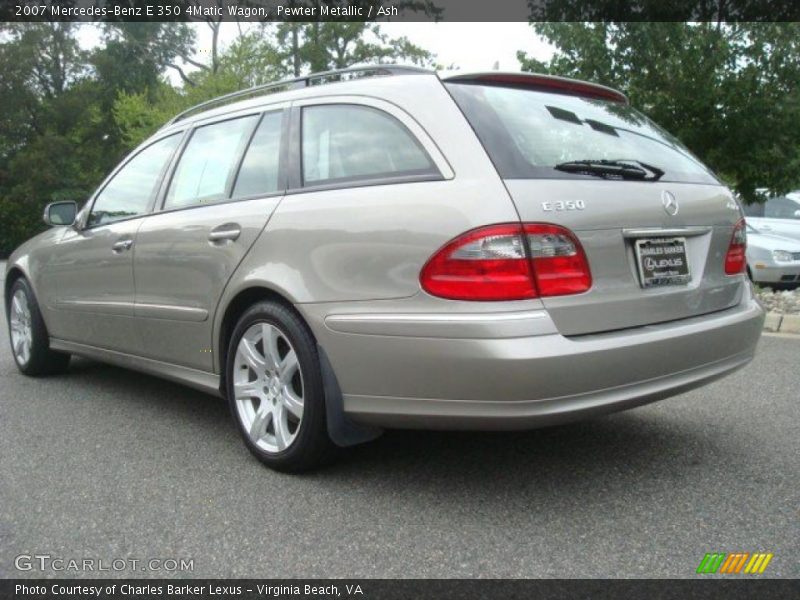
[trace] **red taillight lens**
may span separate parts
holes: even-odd
[[[725,259],[725,273],[728,275],[736,275],[745,272],[746,266],[746,229],[745,222],[743,219],[738,222],[734,228],[730,244]]]
[[[562,227],[548,224],[526,224],[524,228],[531,254],[536,286],[541,296],[553,296],[573,294],[585,292],[591,287],[592,281],[591,274],[585,254],[579,242],[572,232]]]
[[[591,285],[591,276],[584,252],[574,235],[568,229],[548,224],[505,224],[491,226],[471,231],[453,240],[436,253],[423,268],[420,278],[423,289],[433,295],[450,299],[494,301],[499,300],[513,300],[578,293],[588,290]]]
[[[430,294],[450,299],[469,300],[511,300],[537,297],[535,291],[522,237],[521,225],[508,224],[487,227],[469,232],[453,240],[436,253],[423,268],[420,277],[422,287]]]

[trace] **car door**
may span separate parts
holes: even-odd
[[[162,190],[158,209],[142,223],[137,234],[133,271],[136,283],[135,319],[145,357],[210,372],[213,367],[212,331],[213,317],[218,301],[231,275],[261,232],[285,191],[282,163],[284,130],[289,124],[282,105],[275,105],[262,114],[244,114],[197,126],[190,134]]]
[[[51,337],[134,354],[138,349],[133,320],[134,312],[133,252],[136,233],[144,218],[151,209],[163,174],[181,138],[181,133],[176,133],[154,141],[131,155],[104,183],[80,214],[75,226],[67,230],[58,245],[53,273],[55,280],[55,318],[51,319],[50,331]]]

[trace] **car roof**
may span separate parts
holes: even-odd
[[[188,108],[174,117],[160,129],[159,133],[218,116],[276,103],[330,94],[366,94],[374,89],[374,79],[378,77],[389,85],[405,86],[414,85],[414,77],[435,77],[442,81],[461,83],[484,83],[490,85],[505,85],[562,94],[575,95],[628,104],[628,98],[622,93],[602,85],[568,78],[533,73],[490,71],[460,71],[440,72],[413,66],[391,65],[364,65],[341,70],[313,73],[306,76],[274,82],[245,89],[218,97]]]

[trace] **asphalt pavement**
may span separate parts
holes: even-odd
[[[0,325],[0,577],[115,575],[107,573],[15,569],[15,557],[38,554],[53,558],[99,560],[193,559],[193,570],[173,576],[216,577],[691,577],[706,552],[768,551],[775,555],[763,577],[800,577],[800,337],[763,337],[756,360],[746,369],[702,389],[632,411],[577,424],[522,433],[389,432],[377,441],[346,451],[336,465],[304,476],[281,475],[263,468],[243,447],[222,401],[162,380],[85,360],[75,360],[68,375],[39,379],[25,378],[15,369],[5,324]],[[170,573],[125,567],[117,576],[162,577]]]

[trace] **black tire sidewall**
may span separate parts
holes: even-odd
[[[11,303],[16,292],[21,289],[26,297],[31,318],[32,341],[29,360],[23,365],[18,361],[12,345],[12,354],[18,367],[25,375],[39,375],[62,371],[68,365],[70,355],[54,352],[49,349],[49,335],[38,305],[36,297],[30,284],[25,277],[19,277],[11,286],[9,297],[9,305],[7,311],[7,320],[10,326]]]
[[[324,390],[316,343],[306,325],[293,310],[274,302],[259,302],[248,309],[240,318],[231,335],[226,356],[226,394],[233,419],[248,449],[261,461],[274,469],[293,472],[312,468],[320,463],[330,441],[328,436],[326,423]],[[303,378],[304,411],[297,436],[289,447],[279,453],[268,453],[252,442],[238,414],[233,386],[233,375],[236,352],[240,339],[249,327],[258,323],[268,323],[278,328],[289,340],[297,355]]]

